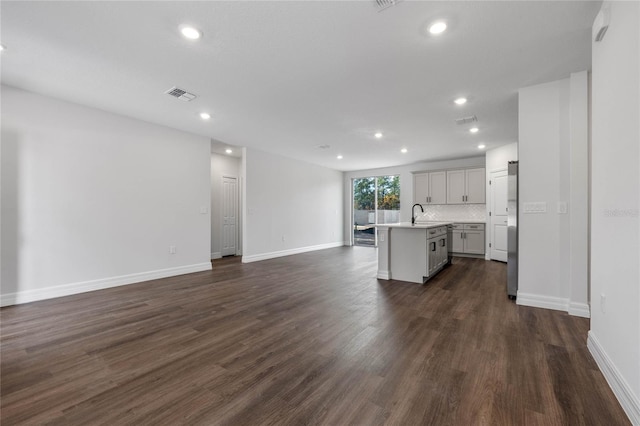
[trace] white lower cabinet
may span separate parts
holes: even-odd
[[[456,253],[485,255],[485,224],[457,223],[453,225],[452,240],[452,252]]]

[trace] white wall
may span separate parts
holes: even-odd
[[[491,150],[487,150],[485,158],[485,164],[487,175],[487,185],[488,183],[490,172],[501,170],[506,170],[508,166],[509,161],[518,161],[518,143],[511,143]]]
[[[313,250],[343,245],[343,223],[342,219],[343,205],[343,173],[338,171],[286,158],[252,149],[246,148],[243,160],[243,168],[246,175],[244,182],[244,201],[243,262],[249,262]]]
[[[588,142],[587,135],[588,84],[585,72],[571,74],[570,78],[521,89],[519,95],[519,284],[517,303],[525,305],[564,310],[574,315],[589,317],[587,270],[588,266],[587,241],[587,200],[585,195],[588,190],[587,159]],[[526,213],[525,204],[534,202],[546,203],[546,213]],[[567,205],[567,213],[559,213],[559,202]]]
[[[241,158],[213,153],[211,155],[211,259],[221,258],[222,236],[222,181],[223,177],[235,177],[237,180],[238,188],[241,189],[241,171],[240,166]],[[241,248],[241,237],[238,240],[238,247]],[[240,220],[238,224],[238,230],[242,229]],[[240,209],[238,209],[238,219],[240,219]]]
[[[508,168],[508,161],[518,161],[518,142],[506,145],[491,150],[487,150],[485,157],[486,179],[486,192],[487,196],[486,211],[486,215],[487,223],[486,227],[485,252],[485,259],[490,261],[491,255],[489,245],[492,241],[491,238],[492,236],[489,212],[491,207],[490,196],[491,198],[491,189],[489,183],[491,177],[491,173],[496,171],[505,170]]]
[[[210,238],[209,139],[8,87],[2,85],[2,138],[1,143],[2,237],[1,301],[3,305],[25,302],[210,268],[209,256]],[[169,254],[169,245],[176,245],[176,254]]]
[[[351,245],[352,221],[352,204],[353,196],[352,179],[357,178],[375,176],[396,175],[400,175],[400,204],[401,208],[400,217],[400,221],[410,221],[412,216],[411,209],[413,202],[413,173],[425,171],[475,167],[484,167],[485,163],[484,156],[454,160],[433,162],[422,162],[409,165],[384,168],[371,169],[348,172],[344,173],[344,239],[345,245]]]
[[[592,314],[588,345],[597,362],[633,424],[640,424],[640,157],[640,4],[636,2],[610,2],[610,25],[603,40],[592,45],[593,56],[592,81],[592,117],[591,270]]]

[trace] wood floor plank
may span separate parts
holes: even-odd
[[[239,258],[224,258],[213,262],[213,270],[0,309],[0,422],[4,425],[90,425],[289,425],[306,424],[341,425],[536,425],[628,425],[628,420],[585,346],[590,321],[560,312],[518,306],[505,296],[506,264],[461,257],[425,285],[376,279],[376,249],[357,247],[342,247],[242,265]]]

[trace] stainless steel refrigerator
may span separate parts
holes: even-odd
[[[507,221],[507,248],[508,252],[507,259],[507,294],[510,299],[515,299],[517,295],[518,285],[518,161],[510,161],[508,164],[508,172]]]

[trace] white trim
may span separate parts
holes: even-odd
[[[582,317],[586,318],[590,318],[590,307],[588,304],[584,303],[573,302],[569,302],[568,311],[570,315]]]
[[[569,299],[518,292],[516,302],[518,305],[557,310],[564,311],[573,316],[577,316],[586,318],[590,318],[590,307],[588,304],[575,302],[570,302]]]
[[[519,305],[542,308],[543,308],[568,312],[569,303],[568,299],[527,293],[523,293],[518,290],[516,302]]]
[[[141,282],[191,273],[211,270],[211,262],[196,264],[132,274],[87,281],[54,286],[33,290],[17,291],[19,292],[0,295],[0,306],[6,306],[26,303],[65,296]]]
[[[378,270],[377,273],[377,278],[380,279],[387,280],[391,280],[391,275],[390,271],[386,270]]]
[[[587,346],[589,350],[616,397],[627,415],[631,423],[635,425],[640,425],[640,399],[633,392],[631,388],[614,364],[598,341],[592,330],[588,332]]]
[[[242,258],[242,263],[248,263],[281,257],[313,251],[326,249],[330,248],[341,247],[344,245],[343,242],[337,242],[333,243],[329,243],[312,246],[303,247],[279,251],[260,254],[254,255],[244,255]]]
[[[221,252],[213,252],[215,253],[211,253],[211,259],[218,259],[222,258]]]

